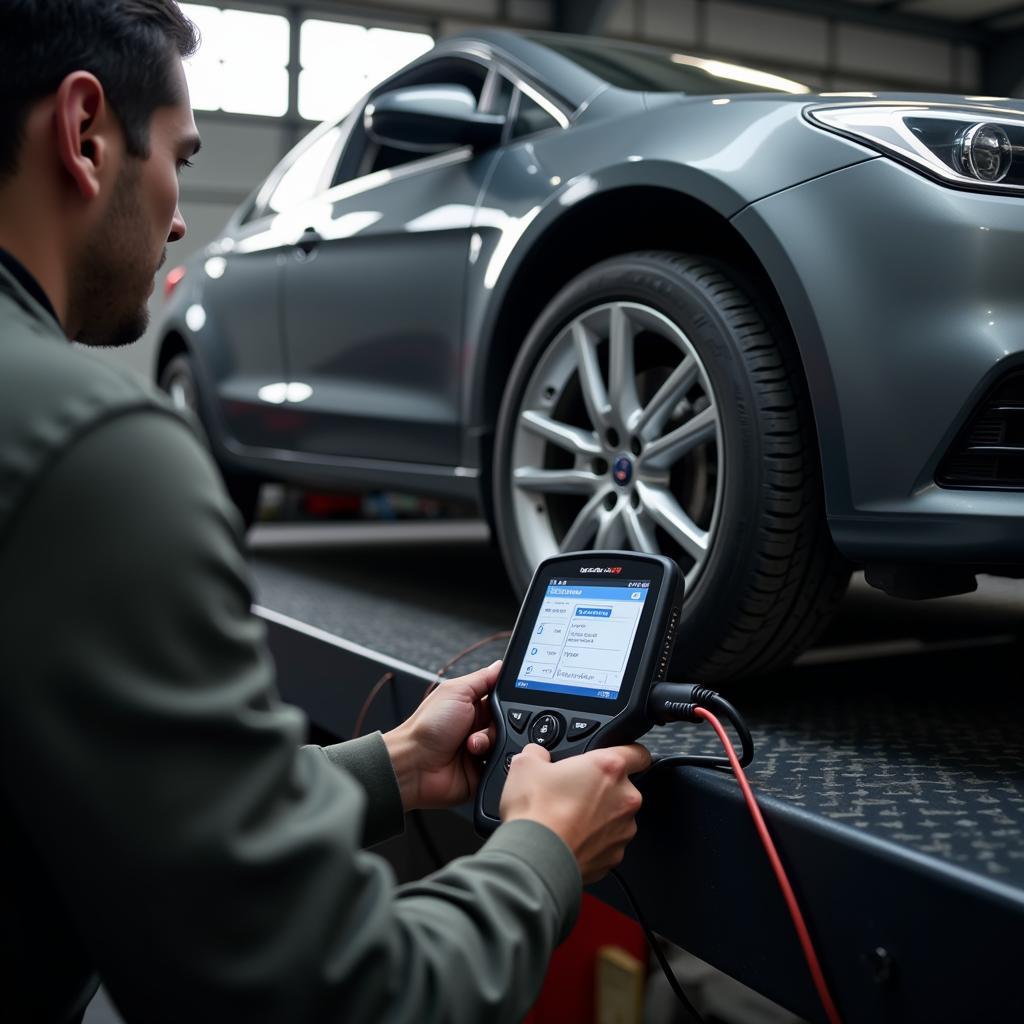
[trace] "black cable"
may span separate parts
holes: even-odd
[[[667,961],[658,940],[649,925],[624,878],[617,869],[612,869],[610,873],[622,890],[632,910],[644,932],[649,946],[654,954],[669,985],[684,1010],[695,1024],[704,1024],[703,1018],[690,1001]]]
[[[648,712],[653,722],[660,724],[683,721],[700,722],[695,712],[696,707],[703,707],[726,719],[734,728],[740,740],[742,752],[738,760],[743,768],[752,763],[754,752],[752,736],[742,717],[734,706],[717,692],[695,684],[657,683],[651,692],[648,704]],[[701,1017],[686,996],[623,877],[615,869],[610,872],[622,889],[672,990],[685,1010],[698,1024],[702,1024]],[[731,765],[727,757],[682,754],[663,757],[654,760],[649,771],[665,767],[704,767],[732,773]]]
[[[697,706],[703,706],[728,720],[735,730],[740,740],[741,750],[739,758],[742,766],[746,767],[752,762],[754,755],[752,736],[742,717],[734,706],[719,694],[704,687],[692,684],[659,683],[653,688],[648,706],[653,721],[659,724],[683,721],[698,722],[693,712]],[[728,759],[721,756],[679,754],[654,759],[650,771],[666,767],[700,767],[731,771]]]

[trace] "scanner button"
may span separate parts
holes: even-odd
[[[523,709],[516,709],[514,708],[509,710],[507,716],[510,726],[517,732],[522,732],[531,717],[531,712]]]
[[[559,741],[561,729],[559,721],[553,714],[545,713],[536,718],[530,730],[530,737],[531,741],[545,748],[551,748]]]
[[[504,765],[504,769],[507,774],[510,770],[512,760],[517,752],[513,751],[505,754],[503,761]]]
[[[571,717],[569,721],[567,735],[567,740],[574,741],[580,739],[586,736],[594,730],[599,725],[599,721],[575,717]]]

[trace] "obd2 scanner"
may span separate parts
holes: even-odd
[[[478,833],[488,835],[500,825],[499,805],[504,782],[513,757],[531,741],[547,748],[553,761],[597,748],[633,742],[653,725],[647,709],[651,684],[666,679],[682,603],[683,581],[678,565],[664,556],[629,552],[601,551],[560,555],[543,561],[537,568],[513,630],[499,680],[490,698],[497,737],[477,793],[475,822]]]

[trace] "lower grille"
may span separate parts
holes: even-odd
[[[940,464],[936,479],[940,487],[957,488],[1024,489],[1024,371],[1005,376],[983,400]]]

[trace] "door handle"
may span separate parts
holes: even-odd
[[[319,245],[322,240],[322,236],[312,227],[307,227],[296,243],[297,249],[307,256],[311,254]]]

